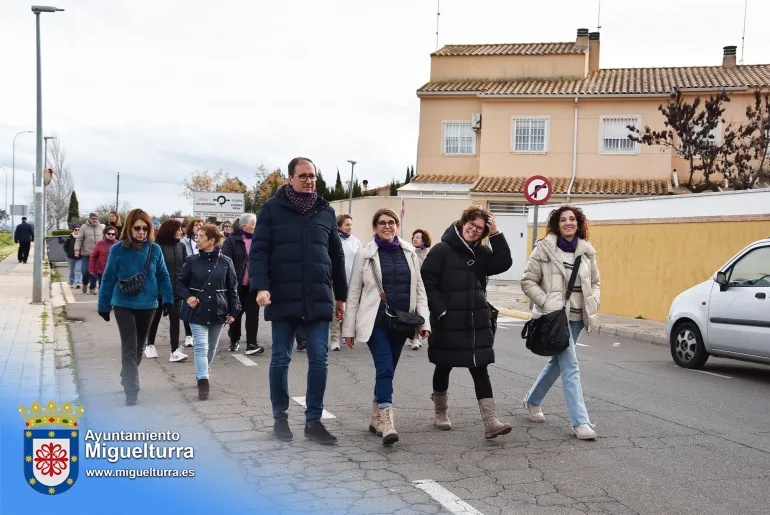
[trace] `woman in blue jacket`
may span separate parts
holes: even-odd
[[[98,313],[105,321],[110,322],[110,310],[113,308],[121,339],[121,355],[122,359],[121,380],[126,396],[126,405],[136,405],[139,388],[138,367],[140,363],[151,322],[155,311],[158,307],[158,298],[162,298],[162,309],[165,317],[173,306],[173,293],[169,276],[160,247],[154,243],[151,218],[146,212],[140,209],[134,209],[128,214],[119,244],[115,244],[111,249],[104,272],[98,298]],[[137,294],[126,293],[124,284],[120,284],[144,271],[144,278]]]
[[[187,256],[176,286],[177,296],[185,300],[181,314],[182,318],[189,321],[193,333],[194,349],[194,359],[199,399],[206,400],[209,394],[209,370],[217,349],[221,333],[225,325],[230,325],[241,310],[238,294],[238,283],[232,260],[220,252],[220,248],[217,244],[223,237],[217,225],[207,224],[198,229],[198,255]]]

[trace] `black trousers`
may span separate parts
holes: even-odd
[[[141,361],[150,326],[155,310],[151,309],[131,309],[115,306],[114,313],[120,334],[121,342],[121,359],[122,363],[121,374],[121,383],[127,395],[136,395],[139,390],[139,382],[138,367]]]
[[[257,336],[259,320],[259,306],[256,302],[256,293],[249,293],[249,285],[239,285],[238,292],[240,303],[242,307],[242,311],[235,317],[235,321],[229,326],[228,332],[228,336],[231,342],[236,342],[240,340],[242,332],[241,327],[241,321],[245,317],[246,340],[247,346],[252,345],[257,345]]]
[[[182,300],[175,300],[172,308],[169,314],[169,325],[171,350],[172,354],[179,347],[180,325],[180,311],[182,307]],[[155,312],[149,330],[147,341],[149,345],[154,345],[160,321],[162,317],[162,309],[160,306]],[[159,306],[163,305],[160,297],[158,300]]]
[[[31,242],[20,242],[18,252],[18,261],[21,262],[26,263],[28,259],[30,251]]]
[[[487,366],[469,368],[468,369],[473,379],[477,399],[493,398],[492,388],[488,373]],[[449,385],[449,378],[452,367],[437,365],[434,371],[433,380],[433,388],[435,392],[447,392]]]

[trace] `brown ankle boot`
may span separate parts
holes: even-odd
[[[396,431],[394,424],[393,408],[392,407],[383,408],[379,410],[380,426],[382,433],[382,441],[383,445],[390,445],[399,441],[399,437]]]
[[[496,416],[495,402],[493,398],[487,398],[478,400],[480,410],[484,424],[485,434],[485,439],[491,439],[501,435],[509,434],[513,428],[510,424],[501,422]]]
[[[434,404],[435,417],[434,418],[434,425],[441,430],[451,430],[451,423],[447,416],[448,404],[448,393],[442,396],[431,395],[431,399],[433,400]]]
[[[369,427],[369,431],[374,434],[378,436],[382,436],[382,432],[380,426],[381,425],[379,413],[378,403],[374,400],[372,407],[371,419]]]
[[[198,389],[198,394],[199,400],[207,400],[209,395],[209,379],[200,379],[197,381]]]

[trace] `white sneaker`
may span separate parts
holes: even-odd
[[[545,421],[545,418],[540,406],[534,406],[526,402],[526,400],[522,399],[521,403],[523,407],[527,410],[529,414],[529,418],[531,421],[541,423]]]
[[[184,354],[181,350],[181,348],[177,348],[173,353],[171,353],[169,360],[171,362],[179,362],[188,359],[188,355]]]
[[[583,440],[591,440],[597,438],[597,433],[593,429],[594,424],[582,424],[576,427],[572,427],[572,430],[578,439]]]
[[[340,349],[340,343],[338,342],[332,342],[331,345],[331,350],[334,351],[339,351]]]
[[[192,347],[193,345],[193,337],[191,336],[186,336],[185,339],[185,347]]]
[[[419,340],[416,338],[412,340],[411,346],[411,350],[418,350],[421,348],[421,344]]]
[[[154,345],[147,345],[144,352],[146,357],[149,358],[157,358],[158,354],[156,349]]]

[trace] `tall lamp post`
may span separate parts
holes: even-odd
[[[358,161],[352,160],[348,160],[348,161],[351,165],[351,171],[350,188],[349,205],[348,214],[352,214],[353,185],[354,183],[354,167],[357,162]]]
[[[32,6],[31,10],[35,14],[36,24],[36,60],[37,82],[37,114],[35,188],[34,192],[35,198],[35,218],[37,229],[39,233],[34,242],[33,286],[32,299],[33,303],[42,303],[42,268],[43,240],[40,236],[40,227],[45,225],[42,216],[43,183],[42,178],[43,155],[42,100],[41,67],[40,22],[40,12],[51,13],[64,10],[51,6]]]
[[[30,130],[31,131],[22,131],[16,134],[13,139],[13,147],[12,170],[12,185],[11,218],[11,231],[13,231],[15,226],[15,216],[13,213],[13,207],[15,204],[15,142],[17,137],[22,134],[35,132]]]

